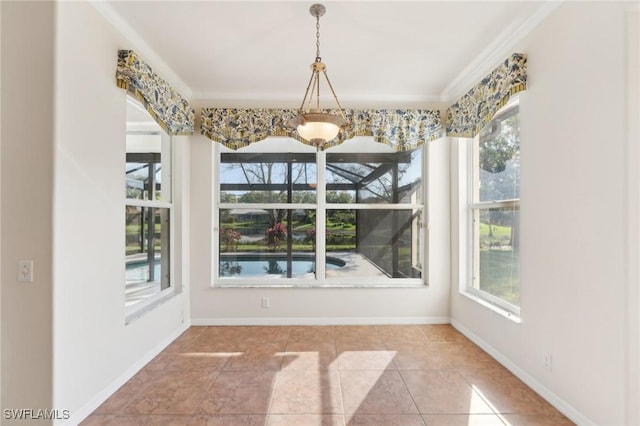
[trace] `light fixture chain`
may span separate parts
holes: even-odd
[[[317,21],[316,24],[316,58],[320,58],[320,22],[319,24],[320,19],[319,15],[315,17]]]
[[[290,126],[295,126],[301,139],[315,145],[321,150],[327,143],[346,131],[351,125],[328,77],[325,64],[321,61],[320,52],[320,16],[324,15],[326,8],[321,4],[313,4],[309,9],[310,14],[316,18],[316,58],[311,67],[312,74],[310,79],[300,108],[296,117],[290,121]],[[339,115],[329,111],[325,112],[320,109],[320,73],[322,73],[330,90],[338,109]]]
[[[335,101],[338,107],[339,112],[342,117],[346,122],[347,120],[343,108],[339,101],[331,83],[326,72],[327,71],[323,71],[324,76],[331,91],[333,95]]]

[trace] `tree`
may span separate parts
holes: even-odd
[[[480,186],[479,191],[480,201],[506,200],[519,198],[520,162],[520,130],[519,115],[516,113],[503,120],[492,121],[480,134],[479,151],[479,172]],[[515,245],[518,241],[518,224],[513,213],[499,210],[490,210],[483,215],[489,226],[489,238],[494,238],[493,225],[507,226],[511,228],[510,244]]]
[[[236,194],[229,192],[221,192],[220,197],[220,202],[223,203],[236,203],[238,198]]]
[[[500,122],[500,129],[498,134],[494,137],[483,139],[481,134],[479,146],[480,188],[480,200],[500,200],[518,198],[519,194],[520,133],[519,116],[516,114]]]
[[[354,199],[350,193],[346,191],[326,191],[326,199],[327,203],[346,204],[353,203]]]
[[[244,181],[248,188],[255,184],[268,185],[267,189],[261,190],[247,191],[237,198],[238,203],[287,203],[288,183],[291,179],[292,184],[302,183],[306,184],[315,183],[315,170],[311,170],[311,163],[293,163],[292,168],[292,176],[288,176],[288,165],[284,156],[282,162],[256,162],[250,161],[234,163],[223,163],[224,168],[222,172],[239,169]],[[291,202],[310,203],[315,203],[315,194],[310,191],[294,191]],[[283,209],[268,209],[269,215],[269,225],[274,226],[285,219],[287,210]]]

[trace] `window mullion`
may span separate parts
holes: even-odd
[[[317,188],[316,200],[317,204],[316,213],[316,231],[315,235],[316,241],[316,281],[323,285],[325,281],[326,255],[326,168],[326,151],[318,151],[316,158]]]
[[[211,283],[213,284],[218,279],[220,272],[220,210],[223,208],[220,202],[221,196],[219,177],[221,158],[219,144],[214,143],[212,147],[212,155],[213,159],[211,179],[211,183],[214,190],[210,201],[211,211],[214,212],[212,219],[212,226],[213,230],[212,237],[211,253],[214,254],[211,256],[212,262],[211,269]]]
[[[515,208],[519,208],[519,199],[513,199],[509,200],[497,200],[489,202],[484,202],[470,203],[470,207],[474,209],[480,209],[503,208],[508,208],[510,207]]]

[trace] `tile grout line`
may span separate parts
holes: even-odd
[[[410,390],[403,375],[401,370],[397,370],[398,374],[399,375],[406,390],[410,397],[423,424],[424,425],[426,425],[426,421],[424,419],[423,414],[420,410],[416,401],[415,400],[414,396]]]

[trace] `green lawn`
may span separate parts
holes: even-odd
[[[479,278],[480,289],[505,300],[515,305],[519,306],[520,302],[519,250],[491,249],[480,249],[480,280]]]

